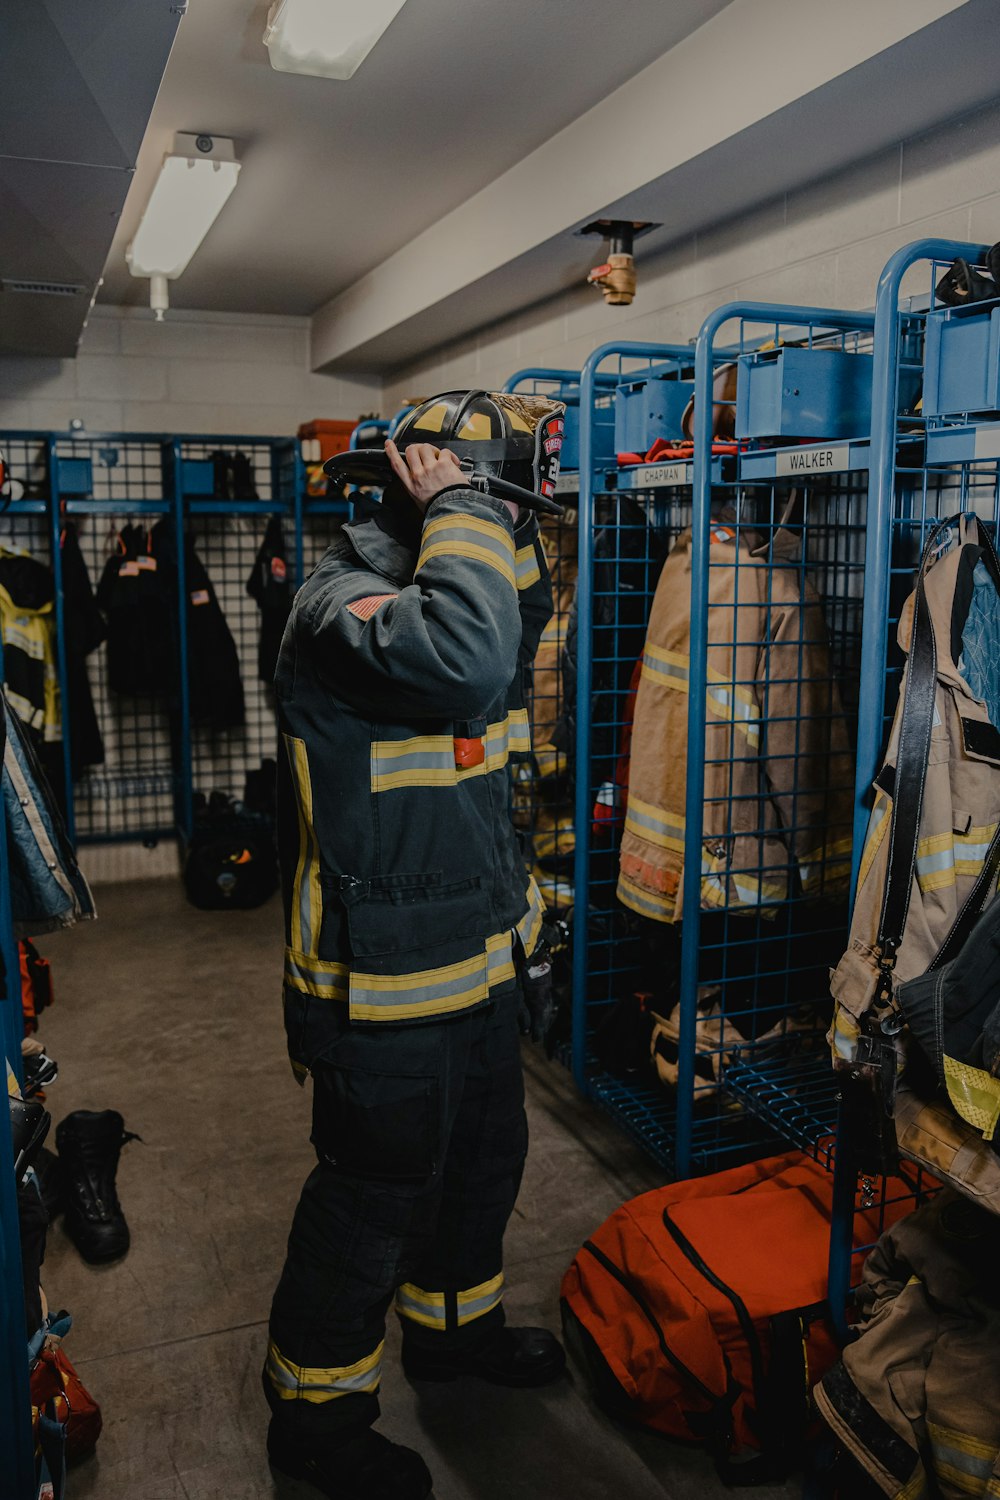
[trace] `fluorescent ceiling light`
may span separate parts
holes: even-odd
[[[203,241],[235,187],[240,168],[231,140],[211,136],[177,135],[174,152],[166,156],[135,235],[125,254],[132,276],[151,278],[151,303],[160,321],[167,304],[166,281],[180,276]]]
[[[268,48],[271,66],[276,70],[339,79],[351,78],[402,7],[406,0],[274,0],[270,8],[263,39]]]

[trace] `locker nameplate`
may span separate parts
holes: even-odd
[[[639,466],[628,470],[630,488],[641,488],[690,484],[693,465],[689,463],[674,463],[672,464],[651,464]]]
[[[775,455],[775,477],[785,477],[818,473],[843,471],[850,468],[850,444],[844,444],[817,448],[784,450]]]
[[[555,494],[577,494],[579,489],[579,472],[574,469],[559,473],[555,483]]]

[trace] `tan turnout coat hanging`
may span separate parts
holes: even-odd
[[[701,907],[771,910],[801,887],[809,896],[843,896],[849,882],[854,772],[838,689],[832,676],[826,627],[817,593],[802,572],[798,540],[787,528],[777,529],[770,543],[721,519],[711,525],[704,807],[701,855]],[[685,801],[690,653],[691,531],[682,533],[663,567],[651,612],[636,703],[627,811],[620,856],[619,899],[632,910],[661,922],[679,921],[685,852]]]

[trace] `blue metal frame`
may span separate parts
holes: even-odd
[[[887,262],[879,278],[875,307],[870,477],[866,537],[865,604],[861,659],[862,694],[857,733],[855,807],[851,887],[853,906],[871,806],[871,789],[883,751],[885,732],[885,690],[890,641],[890,594],[893,524],[898,508],[900,376],[905,368],[904,319],[914,316],[903,304],[902,285],[908,272],[922,262],[948,264],[959,256],[973,264],[983,264],[986,246],[928,237],[901,247]],[[852,1262],[855,1251],[853,1230],[858,1173],[846,1115],[840,1112],[828,1278],[831,1313],[840,1337],[846,1338]]]
[[[34,1494],[34,1446],[32,1436],[28,1360],[23,1311],[24,1302],[18,1205],[12,1164],[13,1154],[9,1110],[4,1108],[0,1122],[0,1491],[11,1500],[29,1500]],[[6,981],[6,994],[0,1002],[0,1061],[6,1058],[19,1081],[23,1081],[21,1055],[23,1031],[19,958],[11,913],[6,817],[0,803],[0,949]],[[0,645],[0,692],[3,680],[2,649]],[[6,1070],[4,1074],[4,1098],[7,1093]]]
[[[871,798],[871,783],[877,771],[882,745],[883,724],[881,687],[888,649],[891,522],[895,508],[898,392],[901,357],[900,334],[900,301],[902,282],[908,270],[921,261],[950,261],[960,256],[974,264],[981,261],[985,246],[928,237],[903,247],[890,258],[881,274],[876,295],[870,481],[866,554],[866,626],[863,639],[861,665],[862,683],[881,686],[865,700],[869,711],[859,717],[857,751],[858,768],[852,875],[852,900],[856,887]]]
[[[51,432],[12,430],[4,437],[44,449],[48,471],[47,498],[15,500],[6,515],[46,519],[55,591],[55,637],[57,670],[63,705],[68,704],[67,645],[61,538],[65,517],[107,516],[154,517],[170,520],[177,546],[179,596],[186,597],[183,533],[187,518],[226,515],[261,516],[276,513],[288,516],[294,528],[294,577],[301,584],[304,572],[304,530],[311,516],[347,513],[345,502],[309,501],[300,444],[295,439],[232,435],[198,434]],[[183,495],[183,457],[190,444],[228,448],[269,446],[271,500],[227,500]],[[135,454],[146,448],[141,493],[111,499],[61,495],[59,485],[60,447],[68,443],[87,446],[96,455],[101,444]],[[179,699],[179,753],[174,769],[174,828],[184,839],[190,836],[193,820],[193,764],[188,672],[181,671]],[[64,710],[62,754],[67,829],[74,843],[80,837],[72,771],[72,723]],[[121,833],[84,834],[82,841],[109,842],[166,836],[173,829],[165,826]],[[182,663],[187,661],[187,615],[179,608],[179,650]],[[151,460],[154,447],[159,453],[154,484]]]
[[[704,320],[695,345],[695,392],[691,595],[690,674],[686,776],[685,839],[687,849],[683,873],[683,922],[681,926],[681,984],[676,1131],[676,1161],[678,1177],[689,1175],[692,1164],[697,1012],[701,919],[701,861],[692,854],[701,850],[704,813],[704,794],[708,644],[709,535],[712,518],[713,480],[712,468],[713,386],[715,371],[724,352],[715,346],[720,329],[731,323],[766,327],[808,329],[811,339],[814,332],[855,333],[875,327],[873,315],[836,309],[751,302],[724,303]],[[738,348],[742,353],[753,347],[740,340]],[[754,1095],[748,1091],[743,1102],[754,1105]]]
[[[611,358],[662,363],[672,359],[685,366],[691,363],[690,347],[641,342],[609,342],[597,348],[587,359],[580,374],[579,566],[577,600],[577,648],[574,889],[580,895],[588,890],[591,852],[591,807],[590,763],[594,555],[593,532],[595,513],[594,415],[597,393],[617,383],[617,377],[600,371],[600,365]],[[572,1068],[576,1083],[583,1093],[589,1092],[587,1022],[587,966],[588,928],[585,903],[582,914],[578,908],[573,926],[573,1013]]]

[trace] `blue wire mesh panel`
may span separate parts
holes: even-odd
[[[189,522],[189,535],[213,586],[236,647],[244,704],[244,723],[236,728],[213,729],[193,718],[191,730],[192,774],[195,793],[219,792],[242,799],[248,772],[259,769],[263,760],[276,756],[276,723],[271,682],[262,680],[257,666],[261,624],[259,608],[246,593],[246,583],[263,538],[268,518],[266,512],[258,518],[244,515],[196,516]]]
[[[277,734],[273,688],[269,679],[262,679],[258,657],[261,631],[261,612],[245,588],[272,514],[281,516],[289,568],[294,569],[295,542],[293,508],[295,473],[293,443],[251,438],[214,438],[203,441],[185,440],[181,447],[181,479],[187,533],[210,581],[235,644],[243,699],[243,723],[225,726],[213,723],[193,698],[189,751],[193,791],[207,796],[213,791],[242,800],[248,773],[258,770],[265,759],[275,759]],[[192,579],[187,580],[194,615],[200,593]],[[189,659],[197,646],[189,643]]]
[[[680,970],[676,1000],[682,1116],[695,1117],[705,1093],[718,1085],[763,1127],[832,1165],[837,1097],[825,1038],[830,1012],[828,969],[841,955],[847,939],[867,501],[867,432],[835,431],[836,444],[817,446],[817,412],[839,409],[843,385],[871,385],[871,319],[813,318],[805,309],[732,306],[717,313],[708,344],[722,326],[730,330],[729,353],[737,355],[737,406],[727,429],[721,399],[734,393],[720,384],[717,350],[696,383],[697,400],[707,407],[708,377],[714,377],[712,414],[695,443],[732,434],[739,448],[732,465],[698,489],[699,516],[692,540],[692,604],[685,809]],[[774,360],[795,354],[795,388],[774,384]],[[755,406],[746,384],[763,376],[772,382]]]
[[[85,659],[104,759],[85,768],[74,783],[73,798],[77,836],[81,843],[142,839],[149,842],[171,834],[174,828],[178,773],[173,739],[176,733],[167,699],[152,693],[132,695],[115,692],[111,687],[108,660],[108,644],[103,644]],[[71,516],[93,588],[98,588],[110,559],[122,548],[121,533],[126,526],[137,525],[148,534],[154,525],[164,522],[164,514],[130,515],[125,501],[117,514],[93,513]]]
[[[588,497],[591,553],[588,569],[581,568],[581,588],[590,587],[587,636],[575,644],[587,667],[588,692],[581,689],[577,704],[577,768],[577,817],[586,837],[576,864],[577,884],[573,921],[576,933],[577,1051],[583,1050],[585,1086],[619,1123],[670,1174],[676,1170],[677,1044],[674,1020],[679,953],[677,925],[653,920],[639,902],[623,902],[619,885],[621,850],[636,744],[633,731],[638,691],[645,665],[650,614],[666,558],[693,517],[690,444],[658,460],[595,472]],[[702,1076],[692,1123],[692,1146],[699,1171],[730,1166],[777,1146],[779,1137],[746,1113],[739,1101],[721,1092],[717,1071]],[[647,456],[655,440],[684,442],[680,419],[690,389],[691,351],[649,347],[640,359],[638,349],[598,352],[593,361],[629,391],[642,388],[645,371],[655,369],[657,381],[678,385],[677,401],[658,391],[656,432],[632,432],[634,454]],[[600,393],[582,423],[601,421]],[[676,430],[660,430],[668,412],[675,411]]]
[[[852,881],[855,886],[871,803],[871,784],[878,771],[898,699],[904,657],[896,638],[901,609],[910,593],[928,534],[937,521],[957,512],[972,511],[995,528],[1000,517],[997,461],[987,455],[1000,452],[977,434],[1000,430],[989,419],[998,413],[981,413],[974,423],[962,410],[925,420],[920,401],[927,320],[934,317],[934,287],[955,256],[976,260],[976,247],[927,241],[898,251],[883,272],[876,306],[870,494],[865,573],[865,624],[862,659],[864,693],[859,704],[855,828]],[[858,1274],[851,1236],[856,1207],[877,1205],[881,1224],[912,1208],[939,1187],[930,1173],[905,1162],[895,1178],[858,1175],[852,1121],[846,1114],[840,1123],[841,1159],[837,1165],[830,1271],[830,1302],[838,1318],[848,1303],[849,1287]]]
[[[578,476],[575,467],[560,473],[556,495],[564,509],[561,517],[540,517],[541,538],[551,578],[554,613],[544,630],[526,685],[526,702],[531,730],[532,756],[511,763],[513,817],[527,868],[536,880],[546,908],[560,1015],[549,1039],[550,1048],[566,1061],[570,1031],[570,956],[568,936],[574,901],[573,869],[575,834],[568,711],[566,653],[578,579]],[[506,383],[506,390],[547,396],[570,403],[578,432],[579,388],[577,372],[539,369],[519,372]],[[574,465],[579,455],[574,438],[570,458]]]

